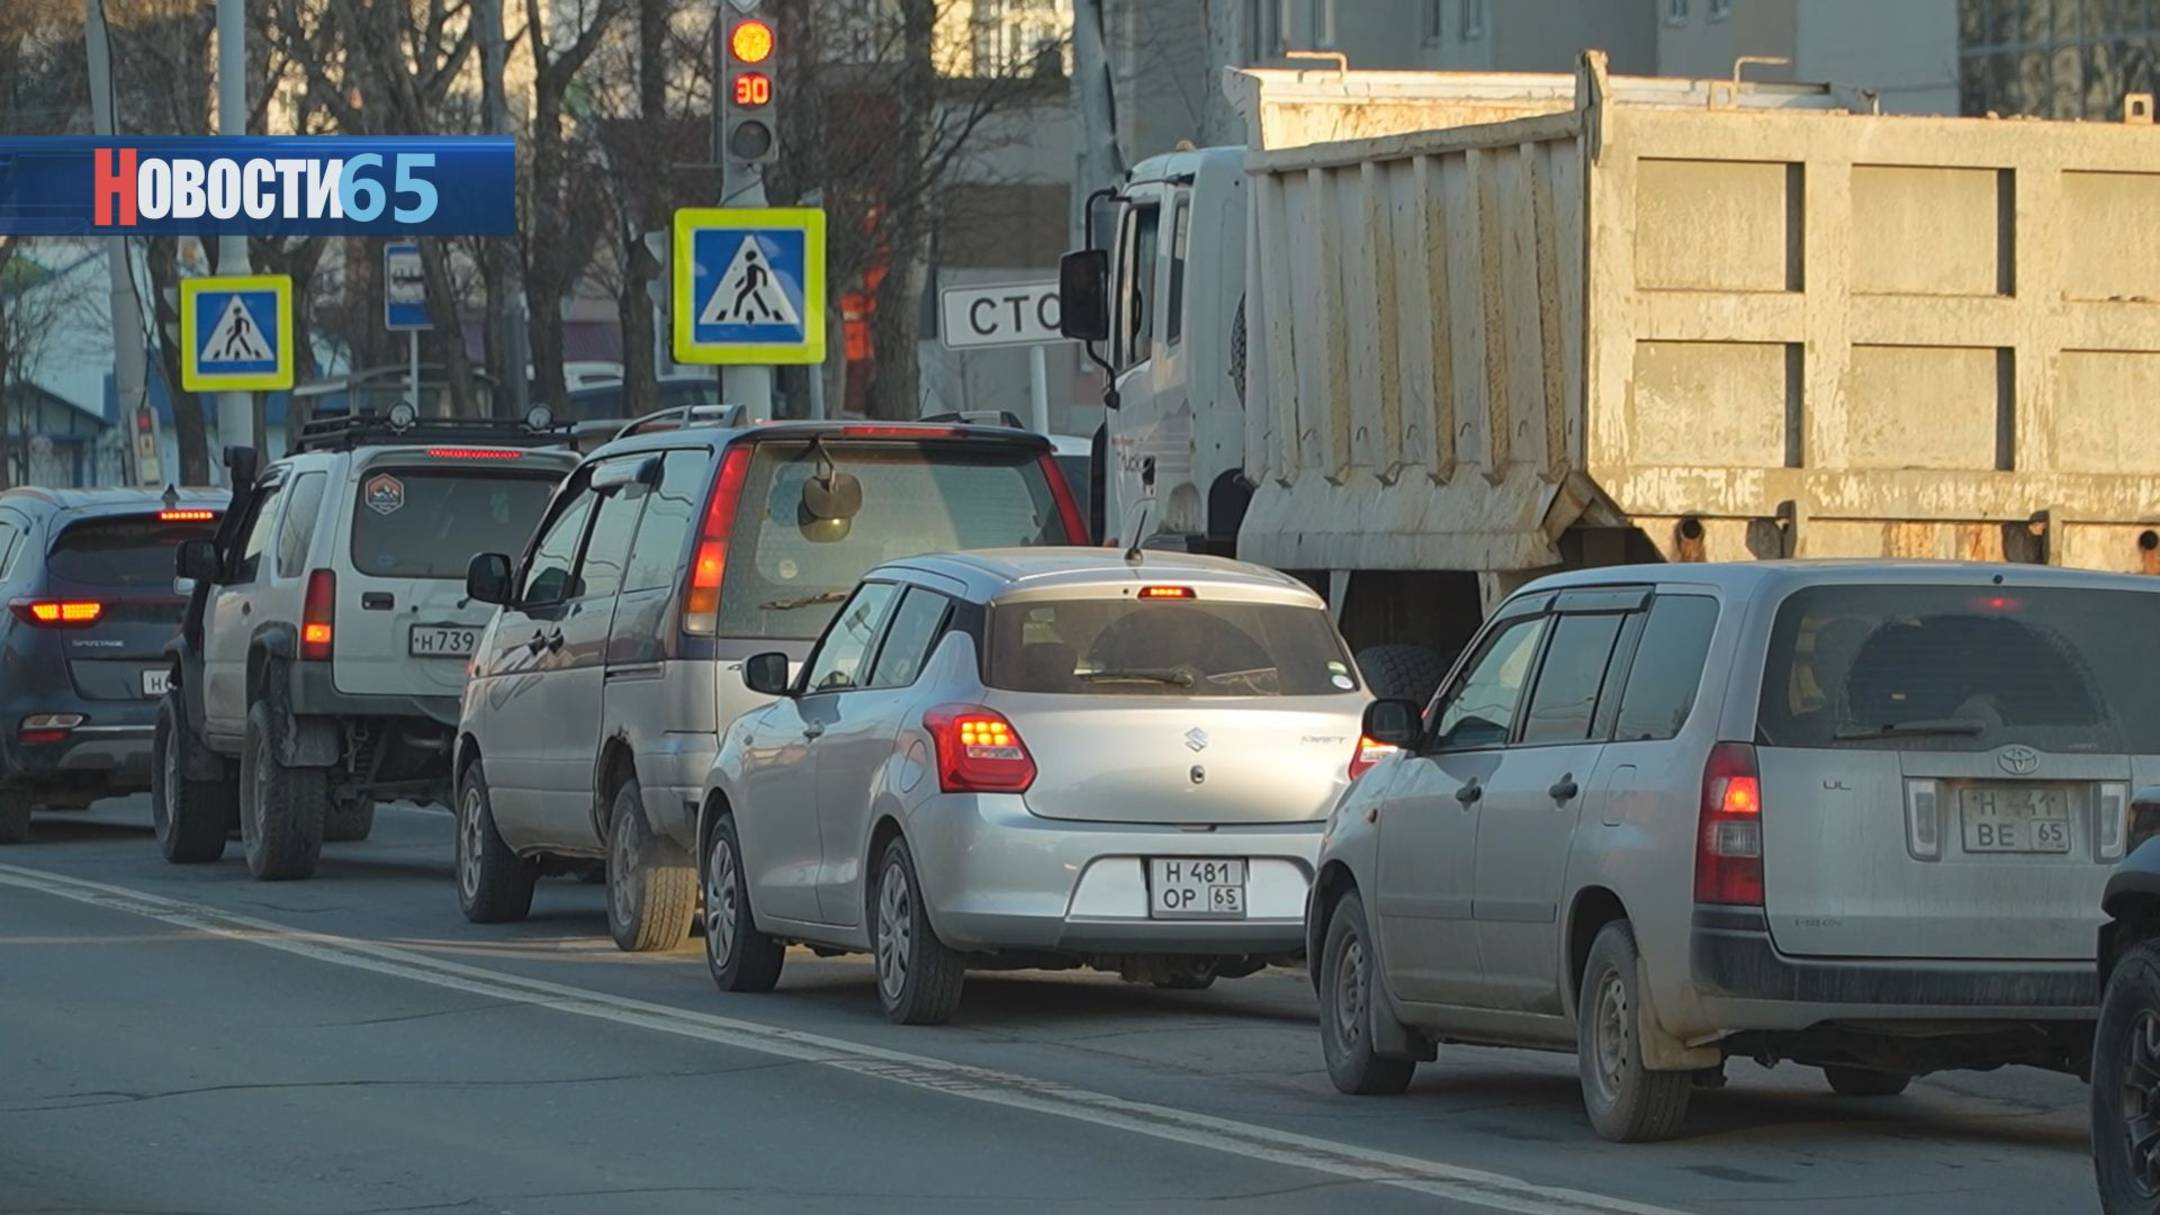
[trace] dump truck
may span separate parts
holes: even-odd
[[[1065,324],[1108,371],[1101,533],[1129,542],[1223,551],[1299,574],[1322,592],[1382,692],[1422,694],[1492,606],[1527,579],[1557,569],[1631,562],[1843,557],[1986,559],[2160,573],[2160,173],[2151,98],[2132,95],[2119,124],[1882,115],[1867,92],[1824,85],[1612,76],[1593,50],[1572,74],[1229,70],[1224,84],[1248,127],[1247,146],[1179,151],[1138,164],[1111,198],[1113,224],[1061,267]]]

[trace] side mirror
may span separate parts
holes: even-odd
[[[1403,699],[1381,699],[1368,704],[1364,713],[1362,730],[1364,735],[1376,742],[1402,748],[1414,748],[1423,741],[1422,709],[1416,702]]]
[[[474,556],[469,562],[466,577],[466,595],[476,602],[500,605],[509,602],[511,587],[511,570],[508,556],[500,553],[482,553]]]
[[[223,462],[230,475],[230,483],[235,489],[254,483],[259,467],[259,454],[254,447],[234,445],[223,448]]]
[[[764,652],[746,659],[742,664],[743,682],[747,688],[762,695],[784,697],[792,694],[788,657],[782,652]]]
[[[1108,251],[1083,250],[1065,254],[1061,259],[1059,272],[1060,332],[1063,337],[1092,342],[1110,338],[1110,264]]]
[[[197,582],[215,582],[219,572],[219,556],[215,544],[208,540],[197,538],[182,541],[175,551],[175,579]]]

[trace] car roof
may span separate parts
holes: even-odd
[[[969,598],[984,603],[1022,593],[1031,594],[1110,586],[1124,588],[1165,583],[1193,587],[1201,599],[1211,590],[1236,592],[1238,598],[1275,600],[1317,607],[1325,606],[1319,596],[1302,582],[1266,567],[1215,556],[1150,550],[1142,553],[1137,561],[1128,562],[1122,550],[1101,547],[1039,546],[934,553],[882,563],[865,577],[886,573],[919,572],[962,583]]]
[[[2160,591],[2160,581],[2147,576],[2031,564],[1915,560],[1789,559],[1782,560],[1631,565],[1575,570],[1542,577],[1524,586],[1518,595],[1569,588],[1620,585],[1686,585],[1714,587],[1740,596],[1781,595],[1804,586],[1823,584],[1877,584],[1887,582],[1942,585],[2007,585]]]
[[[165,507],[164,489],[116,487],[79,489],[73,488],[19,487],[0,492],[0,504],[37,514],[64,512],[84,514],[101,513],[124,513]],[[173,488],[175,504],[221,508],[230,501],[229,491],[219,488]]]
[[[1042,436],[1003,427],[902,422],[776,420],[739,427],[693,426],[654,430],[609,441],[595,449],[585,458],[589,461],[642,452],[698,445],[716,451],[738,441],[794,440],[824,436],[837,438],[903,440],[914,438],[979,442],[1005,446],[1021,445],[1048,451],[1048,442]]]

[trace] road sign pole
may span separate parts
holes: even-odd
[[[219,131],[220,136],[243,136],[247,133],[245,0],[217,0]],[[264,436],[255,435],[252,393],[245,391],[229,391],[218,396],[217,417],[221,444],[261,446]],[[244,276],[252,273],[246,235],[228,234],[219,237],[219,276]]]
[[[1050,434],[1046,348],[1042,343],[1029,346],[1030,393],[1031,397],[1031,426],[1037,433]]]
[[[420,388],[419,332],[411,329],[408,333],[408,396],[416,412],[421,409]]]

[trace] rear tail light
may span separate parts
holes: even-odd
[[[2125,854],[2129,822],[2130,790],[2127,784],[2119,782],[2103,782],[2098,785],[2097,809],[2096,854],[2098,860],[2109,861],[2120,859]]]
[[[304,661],[328,661],[332,655],[336,592],[334,571],[319,568],[311,573],[307,584],[303,606],[300,646],[300,658]]]
[[[98,621],[104,613],[105,606],[102,602],[81,601],[16,600],[11,602],[11,609],[18,618],[35,626],[60,628],[86,627]]]
[[[1354,781],[1388,755],[1398,750],[1394,746],[1379,742],[1369,737],[1361,736],[1348,767],[1349,778]]]
[[[1739,743],[1719,743],[1712,749],[1704,771],[1695,876],[1695,900],[1699,903],[1751,906],[1764,905],[1762,850],[1762,790],[1754,747]]]
[[[1941,854],[1941,790],[1939,781],[1931,778],[1909,778],[1905,783],[1908,852],[1915,860],[1930,861],[1939,859]]]
[[[19,728],[19,740],[22,744],[36,746],[64,741],[70,732],[86,720],[82,714],[62,713],[33,715],[23,718]]]
[[[1054,503],[1066,532],[1066,543],[1073,545],[1085,545],[1089,543],[1089,531],[1086,520],[1082,516],[1075,498],[1053,454],[1045,453],[1038,462],[1052,491]]]
[[[681,625],[683,633],[709,637],[716,633],[722,584],[726,565],[729,536],[745,482],[752,452],[746,444],[732,447],[724,457],[707,507],[688,576]]]
[[[945,792],[1021,792],[1030,787],[1038,770],[1022,738],[1003,715],[977,705],[943,705],[925,712],[923,721],[936,746],[941,789]]]

